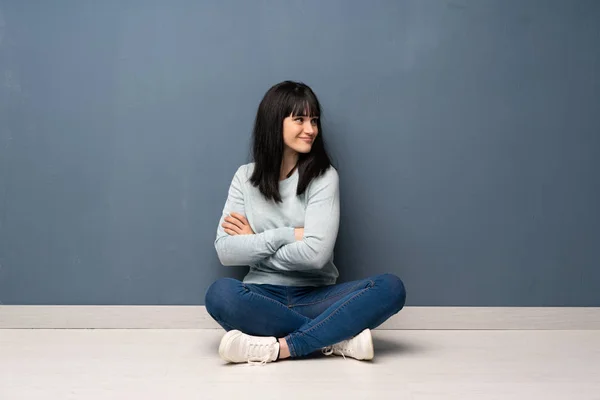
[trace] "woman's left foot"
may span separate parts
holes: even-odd
[[[371,360],[374,356],[374,351],[371,333],[369,329],[365,329],[358,335],[350,339],[338,343],[324,349],[323,350],[323,354],[328,355],[334,354],[343,356],[345,358],[346,356],[354,358],[358,360]]]
[[[279,343],[275,337],[261,337],[248,335],[243,333],[238,330],[231,330],[225,334],[221,341],[219,348],[219,354],[224,360],[233,363],[242,363],[247,362],[253,364],[263,364],[277,360],[279,349]]]

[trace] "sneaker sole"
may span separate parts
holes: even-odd
[[[229,348],[230,343],[234,337],[239,335],[241,331],[235,330],[231,330],[226,333],[221,340],[219,347],[219,354],[222,359],[228,362],[233,363],[234,361],[230,359],[225,356],[226,353]]]

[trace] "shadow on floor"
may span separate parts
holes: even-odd
[[[421,346],[406,340],[400,337],[396,339],[392,339],[379,337],[375,334],[373,336],[373,343],[375,356],[382,355],[401,355],[422,353],[428,350]]]

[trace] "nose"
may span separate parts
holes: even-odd
[[[310,134],[310,135],[314,134],[315,130],[315,125],[314,127],[311,121],[308,121],[304,123],[304,129],[303,129],[306,134]]]

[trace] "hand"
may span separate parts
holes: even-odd
[[[304,228],[295,228],[294,230],[296,241],[301,241],[303,238],[304,232]]]
[[[252,230],[246,217],[240,214],[232,212],[229,216],[225,217],[224,222],[222,226],[227,234],[232,235],[243,235],[254,234],[254,231]]]

